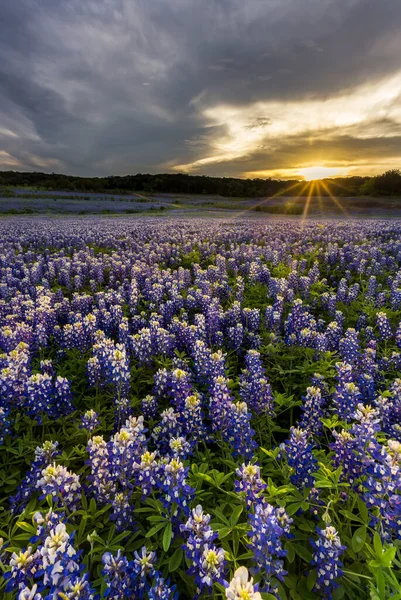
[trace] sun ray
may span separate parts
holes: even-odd
[[[349,216],[347,212],[340,202],[339,201],[332,193],[326,183],[322,181],[321,183],[325,190],[326,190],[330,197],[337,206],[343,213],[347,218]]]
[[[285,194],[298,186],[302,182],[298,182],[292,185],[288,188],[265,198],[241,211],[241,210],[233,215],[231,219],[237,218],[243,215],[249,211],[254,210],[259,206],[261,206],[272,199],[277,198],[281,196],[285,196]],[[304,190],[306,186],[304,186],[300,193]],[[299,196],[295,197],[299,199]]]
[[[309,206],[311,199],[315,186],[315,181],[313,181],[309,184],[310,186],[309,191],[302,216],[301,221],[301,228],[303,228],[304,227],[308,212]]]

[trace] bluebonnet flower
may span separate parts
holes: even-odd
[[[387,314],[383,312],[378,312],[376,316],[376,322],[379,334],[380,340],[389,340],[392,336],[392,330]]]
[[[243,342],[244,334],[244,328],[241,322],[236,324],[236,325],[228,328],[227,334],[228,338],[227,342],[229,347],[236,350],[240,349]]]
[[[154,571],[154,566],[156,558],[156,552],[152,551],[148,553],[146,546],[142,546],[141,553],[140,555],[136,550],[134,553],[134,558],[133,562],[135,566],[140,577],[142,578],[147,575],[153,575]]]
[[[172,600],[177,597],[175,591],[176,587],[175,585],[171,586],[169,579],[165,580],[159,573],[157,573],[153,584],[150,588],[148,592],[148,600]]]
[[[169,408],[161,413],[161,420],[156,428],[155,426],[151,436],[161,454],[167,454],[170,448],[169,443],[171,438],[180,436],[182,432],[182,426],[180,420],[180,414],[172,408]]]
[[[124,490],[116,493],[111,500],[111,506],[112,508],[110,516],[111,521],[115,522],[117,531],[128,530],[132,529],[134,518],[133,509],[130,503],[131,491]]]
[[[211,588],[214,582],[222,584],[224,580],[224,572],[226,564],[225,557],[225,552],[222,548],[218,548],[214,545],[205,544],[202,554],[200,555],[199,562],[195,567],[198,570],[195,578],[198,594],[206,587]]]
[[[340,419],[343,419],[349,421],[361,399],[361,394],[358,386],[351,382],[337,385],[333,398],[333,404]]]
[[[43,598],[42,594],[37,591],[38,590],[38,586],[39,585],[35,584],[30,588],[24,584],[22,584],[22,586],[19,590],[17,598],[17,600],[43,600]]]
[[[128,480],[133,470],[136,459],[142,454],[145,448],[146,442],[143,416],[132,417],[126,421],[125,425],[113,436],[109,444],[109,453],[112,473],[114,478],[118,480],[123,487],[128,486]]]
[[[105,596],[111,600],[122,600],[131,596],[135,598],[135,589],[136,585],[135,578],[135,565],[129,562],[119,549],[115,557],[109,552],[103,553],[102,561],[103,565],[102,574],[106,583],[106,591]]]
[[[96,597],[93,588],[92,588],[88,579],[88,574],[80,575],[75,573],[68,582],[65,583],[63,592],[58,591],[58,596],[63,600],[92,600]]]
[[[81,423],[80,428],[84,428],[85,429],[91,433],[100,425],[100,422],[98,414],[92,409],[86,411],[81,419]]]
[[[102,372],[100,360],[97,356],[95,356],[88,359],[87,368],[87,374],[89,386],[94,387],[101,384],[102,378]]]
[[[255,433],[250,425],[251,415],[245,402],[238,402],[230,405],[227,417],[227,428],[223,430],[223,438],[231,444],[233,448],[233,455],[235,456],[240,455],[249,460],[251,459],[257,446],[257,445],[253,438]]]
[[[221,432],[222,438],[232,446],[234,455],[241,455],[249,460],[252,458],[256,444],[253,439],[254,431],[250,425],[251,416],[245,402],[234,403],[228,388],[228,381],[222,377],[217,377],[214,381],[211,391],[210,406],[210,416],[212,420],[212,430]]]
[[[202,411],[201,400],[199,394],[193,394],[185,399],[184,409],[182,415],[182,420],[183,430],[188,440],[193,444],[195,444],[202,440],[207,441],[209,437],[204,421],[204,416]]]
[[[41,424],[41,413],[50,411],[53,389],[51,375],[43,375],[38,373],[30,376],[25,382],[24,391],[26,399],[26,410],[29,415],[34,418]]]
[[[158,485],[162,492],[161,500],[166,508],[170,507],[174,504],[187,515],[189,511],[189,503],[195,491],[186,483],[189,467],[184,467],[184,465],[178,458],[173,458],[169,461],[161,465],[161,476]]]
[[[180,459],[185,460],[191,452],[191,444],[187,441],[185,437],[181,436],[176,437],[172,437],[169,442],[170,450],[171,455],[175,457]]]
[[[242,566],[235,571],[234,575],[229,584],[227,582],[225,593],[227,600],[262,600],[262,596],[258,590],[258,585],[253,583],[253,578],[249,578],[248,568]]]
[[[328,350],[332,350],[333,351],[338,349],[341,337],[342,331],[340,325],[335,321],[331,321],[327,326],[325,334],[328,346]]]
[[[9,560],[10,571],[7,571],[4,575],[4,579],[7,581],[5,591],[10,592],[19,588],[30,585],[30,582],[42,568],[42,562],[40,552],[38,549],[34,550],[32,546],[30,546],[25,550],[23,549],[17,553],[18,552],[13,552]]]
[[[397,539],[401,539],[401,504],[399,493],[401,486],[401,443],[395,440],[388,440],[387,447],[376,444],[369,447],[372,458],[367,467],[367,477],[363,484],[366,491],[363,498],[371,514],[371,526],[378,526],[382,538],[390,542],[393,536]]]
[[[177,410],[181,412],[184,406],[185,400],[187,396],[191,395],[192,391],[191,380],[190,373],[178,368],[171,371],[170,382],[172,398],[172,401]]]
[[[360,391],[362,398],[366,401],[371,402],[375,399],[376,391],[376,385],[374,377],[368,373],[363,373],[359,375],[357,381],[358,387]]]
[[[322,419],[324,416],[324,412],[325,398],[322,397],[322,393],[319,387],[311,386],[307,388],[307,392],[305,397],[303,397],[304,402],[302,409],[303,413],[299,423],[300,428],[307,430],[313,435],[317,435],[321,434],[323,428]]]
[[[88,441],[87,449],[89,456],[87,463],[91,469],[91,473],[88,477],[90,484],[89,490],[94,493],[100,502],[109,502],[116,492],[117,484],[115,475],[114,475],[111,463],[111,449],[102,436],[94,436]]]
[[[267,487],[263,480],[260,477],[260,466],[250,463],[246,464],[244,463],[236,470],[236,474],[239,479],[234,482],[236,493],[245,492],[247,507],[250,508],[254,502],[256,502],[260,496],[262,491]]]
[[[283,538],[290,536],[290,526],[293,520],[289,518],[284,509],[274,507],[263,500],[255,503],[254,512],[248,515],[248,519],[251,529],[248,534],[249,541],[248,545],[254,554],[253,561],[256,567],[254,572],[261,573],[262,579],[262,584],[261,589],[265,592],[274,593],[276,588],[275,579],[283,581],[286,572],[283,566],[283,559],[286,555],[286,551],[283,548]]]
[[[223,582],[223,573],[225,566],[225,554],[223,550],[216,547],[213,543],[217,536],[210,526],[211,516],[204,513],[201,505],[198,505],[191,513],[187,521],[184,525],[180,525],[180,529],[186,539],[184,549],[187,557],[191,562],[189,573],[194,575],[198,594],[202,592],[205,587],[210,588],[214,581],[219,582]]]
[[[37,482],[37,488],[41,490],[42,498],[50,494],[55,504],[64,508],[70,512],[77,510],[81,499],[81,487],[78,475],[68,470],[64,466],[53,463],[42,470],[41,475]]]
[[[289,439],[284,444],[283,449],[287,457],[288,465],[292,468],[292,473],[290,477],[291,482],[299,488],[308,487],[313,487],[313,478],[312,474],[317,470],[317,461],[313,455],[312,451],[313,445],[310,441],[310,432],[299,428],[291,427]]]
[[[311,544],[314,550],[312,562],[311,564],[316,567],[317,577],[314,589],[320,596],[329,600],[331,599],[333,590],[338,586],[337,579],[342,576],[342,565],[340,558],[346,548],[342,545],[338,534],[335,528],[331,526],[328,526],[324,529],[315,528],[318,534],[317,540],[311,539]]]
[[[145,499],[150,494],[157,484],[161,472],[161,468],[156,458],[156,452],[145,451],[133,465],[135,481],[136,485],[140,487],[142,492],[142,498]]]
[[[271,387],[267,379],[265,369],[263,368],[259,352],[255,350],[249,350],[245,357],[246,369],[242,371],[240,379],[240,391],[241,399],[246,402],[250,409],[258,414],[265,412],[271,415],[273,414],[273,399]]]
[[[42,471],[46,466],[53,462],[54,459],[60,452],[58,448],[59,444],[58,442],[46,441],[41,447],[37,447],[35,451],[35,456],[30,469],[21,483],[16,493],[10,500],[13,512],[22,511],[28,503],[33,492],[36,490],[38,481]]]
[[[187,539],[185,547],[186,554],[189,559],[194,560],[194,558],[205,544],[210,543],[217,538],[217,533],[210,526],[211,516],[203,511],[202,505],[197,505],[191,512],[185,524],[180,524],[180,531],[185,535]]]
[[[28,590],[33,579],[39,582],[38,588],[32,588],[31,597],[35,599],[36,589],[45,590],[46,598],[53,600],[60,597],[70,599],[93,600],[93,592],[90,587],[86,576],[81,577],[80,553],[76,552],[73,543],[74,534],[68,534],[65,524],[61,521],[62,515],[53,515],[49,519],[37,516],[37,521],[45,522],[47,519],[47,525],[43,529],[38,548],[33,552],[32,548],[11,556],[10,563],[10,570],[6,575],[8,589],[12,590],[17,586],[24,591],[22,598],[29,598]]]
[[[10,414],[11,412],[10,408],[2,406],[0,406],[0,445],[2,445],[4,441],[5,435],[12,435],[12,426],[14,422]]]
[[[397,348],[401,348],[401,322],[400,322],[396,330],[395,337]]]
[[[358,332],[352,328],[348,328],[345,333],[345,337],[341,338],[339,342],[339,351],[343,358],[343,360],[349,364],[352,364],[358,361],[360,353],[360,345],[358,337]]]
[[[383,431],[396,440],[401,441],[401,379],[397,379],[391,384],[390,388],[391,396],[379,396],[376,400],[376,406],[379,412],[381,422]]]
[[[158,406],[158,402],[156,398],[151,395],[147,395],[142,399],[141,404],[141,410],[143,415],[145,419],[155,418],[157,414]]]
[[[65,416],[73,412],[71,387],[69,381],[65,378],[58,376],[54,382],[54,400],[51,408],[50,415],[54,418],[58,418],[61,416]]]

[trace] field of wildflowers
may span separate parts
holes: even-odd
[[[0,221],[0,569],[0,598],[30,600],[148,599],[159,600],[206,598],[237,600],[340,598],[385,600],[401,598],[401,245],[400,221],[302,222],[298,221],[110,219],[11,219]]]

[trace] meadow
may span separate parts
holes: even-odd
[[[401,599],[401,220],[329,220],[264,218],[262,213],[256,219],[202,218],[14,218],[0,219],[0,471],[0,597],[6,600],[176,599],[281,600]]]

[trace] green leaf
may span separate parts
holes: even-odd
[[[297,555],[301,557],[303,559],[308,563],[310,563],[312,559],[312,554],[305,546],[298,544],[291,544],[291,546]]]
[[[307,579],[307,588],[310,593],[313,589],[317,579],[317,574],[315,569],[312,569],[309,573]]]
[[[32,534],[36,534],[36,529],[33,525],[23,521],[18,521],[17,524],[18,527],[23,530]]]
[[[287,512],[289,516],[292,516],[294,514],[301,508],[302,502],[296,502],[286,506],[286,512]]]
[[[172,526],[171,522],[168,522],[165,528],[163,535],[162,543],[163,549],[166,553],[167,552],[170,546],[172,538]]]
[[[369,513],[365,503],[359,498],[358,501],[358,507],[359,513],[363,521],[366,525],[370,522]]]
[[[230,527],[223,527],[218,530],[219,538],[219,539],[223,539],[228,535],[229,535],[232,530]]]
[[[169,561],[169,572],[172,572],[176,570],[180,565],[184,554],[182,549],[178,547],[172,556]]]
[[[353,551],[357,553],[361,551],[365,544],[365,543],[367,532],[366,526],[360,526],[355,532],[352,538],[351,544]]]
[[[162,523],[158,523],[151,528],[146,534],[145,537],[147,538],[151,537],[161,529],[164,527],[165,523],[166,522],[160,522]]]
[[[381,559],[383,552],[383,548],[380,536],[376,531],[374,534],[374,541],[373,539],[374,545],[374,549],[377,557]]]
[[[233,510],[233,512],[230,518],[230,523],[231,527],[234,527],[237,523],[240,516],[243,510],[243,507],[241,506],[236,506]]]

